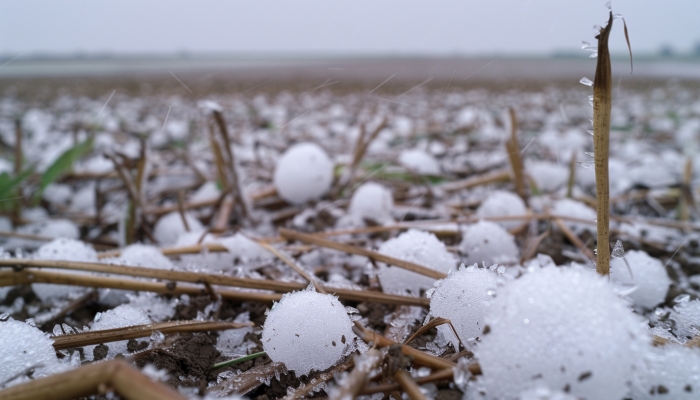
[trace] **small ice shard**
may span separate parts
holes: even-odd
[[[313,370],[322,371],[336,364],[345,356],[355,350],[355,335],[352,330],[353,324],[347,314],[344,307],[334,295],[323,294],[310,290],[284,294],[279,303],[274,304],[267,316],[263,329],[261,340],[264,349],[272,361],[284,363],[287,368],[299,375],[307,375]]]
[[[623,258],[625,257],[625,253],[622,242],[618,239],[615,244],[611,254],[612,257],[617,258]]]
[[[606,2],[605,6],[608,10],[612,10],[612,8],[611,1],[607,1],[609,2]]]
[[[586,42],[587,41],[582,41],[582,46],[581,48],[585,50],[586,49],[590,46],[590,43]]]
[[[148,324],[152,322],[143,311],[132,306],[125,304],[103,313],[98,320],[97,315],[91,329],[93,331],[121,328],[136,325]],[[128,353],[126,340],[122,341],[112,342],[108,344],[108,351],[106,359],[112,359],[118,354],[122,354],[126,355]],[[96,345],[84,346],[83,353],[88,360],[93,360],[93,351]],[[149,339],[138,339],[140,341]]]
[[[285,151],[278,161],[274,173],[273,182],[279,196],[291,204],[303,204],[310,200],[318,199],[330,189],[333,178],[333,163],[324,150],[316,144],[308,142],[295,144]]]
[[[593,84],[593,83],[589,78],[585,77],[582,77],[579,82],[584,85],[588,86],[592,86]]]

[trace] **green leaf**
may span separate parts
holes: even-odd
[[[77,144],[63,153],[44,173],[40,178],[39,189],[35,195],[35,199],[39,199],[45,188],[50,184],[58,179],[62,175],[71,169],[74,163],[81,157],[86,154],[92,149],[93,139],[91,138],[83,142]]]
[[[33,171],[32,169],[27,169],[18,175],[14,177],[10,176],[7,172],[3,172],[0,176],[0,201],[4,200],[9,196],[13,194],[13,190],[21,183],[31,175]]]

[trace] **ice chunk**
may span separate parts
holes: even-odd
[[[446,278],[435,283],[435,289],[430,296],[430,315],[434,317],[442,317],[450,320],[463,344],[467,346],[477,338],[481,337],[484,327],[484,318],[489,302],[494,298],[503,281],[496,272],[489,269],[472,267],[467,268],[463,267]],[[455,349],[459,349],[459,342],[448,325],[444,324],[437,328],[448,341],[452,343]]]
[[[649,348],[632,388],[632,398],[640,400],[664,398],[678,400],[686,400],[697,399],[700,388],[700,348],[690,348],[671,343],[663,346]]]
[[[59,238],[43,245],[34,253],[33,258],[43,260],[54,260],[84,262],[98,262],[97,252],[93,248],[81,241],[73,239]],[[41,301],[45,303],[61,298],[67,298],[73,294],[78,294],[85,292],[85,288],[67,285],[62,285],[39,283],[33,283],[32,288],[34,292]]]
[[[333,179],[333,163],[323,149],[314,143],[305,142],[293,145],[279,159],[276,166],[273,180],[279,196],[288,202],[294,204],[302,204],[314,199],[318,199],[329,190]]]
[[[593,81],[592,81],[586,77],[582,77],[580,80],[580,83],[587,86],[591,86],[593,85]]]
[[[436,159],[428,153],[419,149],[404,150],[401,153],[398,160],[401,165],[414,172],[421,175],[440,175],[440,167]]]
[[[349,209],[349,213],[362,219],[367,219],[372,220],[381,224],[392,221],[391,212],[394,206],[392,192],[382,185],[374,182],[366,182],[356,189],[350,201]]]
[[[519,251],[516,245],[514,237],[500,226],[492,222],[486,221],[481,221],[477,223],[466,227],[463,232],[463,236],[460,246],[460,251],[464,257],[464,261],[466,265],[486,263],[486,265],[511,263],[517,261],[519,257]]]
[[[0,323],[0,389],[29,379],[25,376],[31,373],[32,378],[37,378],[58,372],[64,368],[58,361],[52,341],[39,329],[26,323],[9,318]]]
[[[175,243],[180,235],[187,232],[181,216],[179,212],[176,211],[163,215],[156,223],[154,228],[153,235],[160,245],[171,245]],[[190,231],[198,231],[203,229],[203,224],[191,214],[186,212],[184,215]]]
[[[651,257],[646,252],[634,250],[630,250],[626,255],[624,259],[614,257],[611,261],[611,280],[617,284],[630,287],[634,286],[638,287],[635,291],[628,295],[634,302],[638,306],[648,310],[652,309],[656,306],[664,301],[670,285],[671,281],[661,261]]]
[[[476,215],[481,218],[520,215],[526,214],[526,206],[522,199],[518,196],[510,192],[504,191],[495,191],[490,194],[481,204],[477,210]],[[513,220],[511,221],[498,221],[497,224],[507,229],[512,229],[522,225],[525,220]]]
[[[261,342],[270,359],[276,362],[283,362],[289,370],[295,371],[297,375],[307,375],[312,370],[322,371],[338,363],[342,357],[355,350],[356,337],[352,331],[352,323],[346,312],[345,308],[334,296],[307,290],[283,295],[279,303],[275,304],[269,313],[263,328]]]
[[[590,221],[590,223],[572,221],[570,220],[562,220],[567,227],[577,234],[582,234],[585,230],[594,233],[597,231],[595,221],[597,217],[596,211],[583,203],[582,202],[570,199],[562,199],[555,202],[551,211],[554,215],[567,217]]]
[[[197,202],[209,200],[218,199],[221,194],[221,190],[218,188],[216,183],[212,181],[207,181],[198,188],[190,198],[190,202]]]
[[[136,294],[127,294],[126,296],[129,300],[128,304],[145,312],[151,321],[156,322],[162,322],[171,319],[175,313],[175,308],[178,302],[178,300],[174,298],[169,300],[155,293],[143,292],[139,292]]]
[[[112,329],[151,323],[151,321],[143,311],[130,305],[126,304],[102,313],[98,319],[96,315],[95,321],[90,331],[94,331]],[[126,355],[128,353],[127,346],[128,340],[106,343],[108,348],[106,359],[112,359],[118,354],[122,354]],[[89,360],[93,360],[93,353],[96,345],[84,346],[84,356]],[[141,342],[149,339],[137,339]]]
[[[379,253],[418,264],[431,269],[446,273],[451,269],[456,267],[456,259],[446,248],[444,244],[432,233],[412,229],[396,237],[385,242],[378,249]],[[383,291],[389,293],[420,295],[421,290],[427,290],[433,286],[435,279],[397,267],[380,264],[378,276]]]
[[[668,318],[675,322],[673,329],[673,333],[681,340],[688,340],[700,334],[700,300],[697,299],[692,301],[682,302],[675,305]]]
[[[592,399],[620,399],[625,396],[636,367],[642,362],[642,349],[648,346],[648,336],[640,323],[641,319],[635,316],[611,288],[606,279],[588,270],[560,267],[548,267],[535,270],[510,283],[502,289],[487,311],[486,324],[490,327],[475,352],[483,373],[483,384],[489,398],[500,399],[513,398],[523,391],[543,385],[554,390],[561,390],[579,398]]]
[[[544,386],[539,386],[539,387],[521,392],[517,399],[520,400],[578,400],[578,398],[560,391],[553,391],[548,388]]]
[[[229,237],[220,238],[219,241],[229,252],[234,258],[234,259],[243,263],[247,263],[253,261],[266,261],[274,259],[274,255],[254,241],[240,233],[234,235]]]

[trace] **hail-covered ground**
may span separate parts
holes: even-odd
[[[396,369],[405,369],[428,398],[501,399],[691,399],[700,397],[700,88],[674,82],[616,87],[612,111],[610,156],[612,276],[598,277],[592,259],[596,245],[595,178],[592,166],[590,87],[544,84],[513,90],[484,86],[424,86],[405,91],[321,88],[203,93],[111,90],[97,97],[57,89],[32,98],[8,86],[0,96],[0,247],[0,389],[119,357],[191,398],[344,397],[358,375],[370,375],[362,398],[381,399],[385,393],[371,393],[372,386],[395,382]],[[151,291],[161,279],[66,269],[13,267],[12,259],[80,262],[249,279],[277,284],[276,292],[261,286],[202,285],[190,280],[190,292],[178,292],[186,283]],[[221,331],[171,333],[56,350],[53,339],[65,335],[178,320],[252,322],[249,326]],[[378,359],[358,327],[374,331],[399,344],[435,318],[443,323],[423,331],[407,345],[455,364],[454,378],[424,379],[436,371],[384,346]],[[308,233],[432,269],[423,275],[387,261],[327,248],[322,242],[301,242],[280,238],[279,228]],[[91,145],[39,191],[59,157],[89,140]],[[519,166],[506,148],[513,127],[518,135]],[[125,278],[145,284],[139,291],[103,283]],[[251,360],[217,369],[214,364],[265,351]],[[341,290],[366,293],[358,298],[342,297]],[[391,304],[374,295],[381,292],[394,296]],[[279,284],[291,287],[283,296]],[[518,117],[514,128],[509,109]]]

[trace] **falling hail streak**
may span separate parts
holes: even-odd
[[[97,117],[101,117],[100,116],[110,101],[113,96],[116,92],[116,88],[111,94],[105,103],[102,107],[97,116]]]
[[[397,96],[397,98],[409,93],[410,92],[426,84],[434,79],[434,77],[431,77],[429,78],[417,85],[409,89],[401,94]]]
[[[499,58],[494,58],[494,59],[474,72],[462,80],[465,81],[488,66],[497,60]]]
[[[386,79],[376,87],[369,92],[368,94],[371,94],[382,86],[394,77],[397,74],[393,74],[388,78]]]
[[[169,116],[170,110],[171,112],[172,104],[169,108],[165,118],[163,124],[161,131],[162,132],[163,132],[167,122]]]
[[[177,81],[191,93],[193,94],[192,90],[187,87],[175,74],[170,71],[168,71]]]

